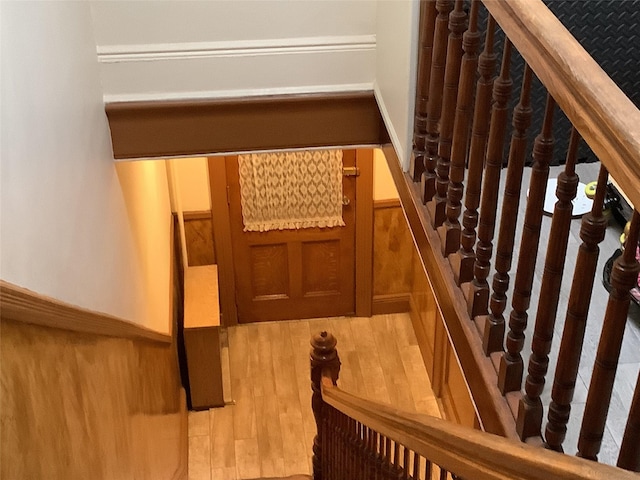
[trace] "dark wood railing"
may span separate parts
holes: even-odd
[[[313,397],[312,404],[318,430],[314,443],[313,480],[429,480],[433,479],[516,480],[531,480],[545,478],[560,480],[635,479],[635,474],[613,467],[523,444],[516,444],[505,438],[465,427],[427,415],[403,412],[390,406],[360,398],[341,390],[337,385],[340,363],[336,348],[336,340],[330,333],[322,332],[312,337],[311,370]]]
[[[640,112],[540,0],[422,0],[413,158],[408,173],[401,173],[391,152],[388,158],[411,228],[486,430],[508,436],[512,431],[522,440],[538,436],[548,448],[562,452],[576,382],[599,253],[607,222],[602,210],[609,173],[636,206],[640,204]],[[630,304],[630,289],[637,285],[640,266],[636,260],[640,215],[634,211],[624,252],[612,266],[610,292],[580,432],[578,456],[596,461],[602,441]],[[578,146],[584,140],[602,164],[591,212],[582,217],[581,243],[577,253],[568,249],[569,231],[578,184],[576,169]],[[637,385],[617,466],[640,472],[640,384]],[[566,257],[577,256],[555,372],[549,372],[551,346],[560,302]],[[564,170],[558,177],[555,204],[548,241],[542,239],[543,210],[551,162],[560,156],[566,158]],[[529,141],[533,110],[532,82],[536,75],[546,90],[546,105],[534,141]],[[554,130],[554,118],[560,109],[574,126],[570,132]],[[529,186],[521,184],[530,142],[533,161]],[[545,256],[540,286],[534,282],[538,252]],[[568,152],[555,152],[556,138],[565,135],[569,140]],[[524,218],[517,218],[521,193],[529,188]],[[551,404],[543,406],[543,388],[552,381]],[[374,442],[385,447],[377,452],[385,458],[390,454],[383,441],[374,436]],[[520,243],[516,245],[516,225],[524,224]],[[523,60],[521,68],[514,72],[516,50]],[[529,310],[533,296],[540,298],[535,313]],[[525,337],[532,337],[531,351],[525,351]],[[511,267],[518,251],[516,269]]]

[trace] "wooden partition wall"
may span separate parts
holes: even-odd
[[[187,475],[187,423],[185,394],[180,385],[175,340],[170,336],[153,333],[131,324],[63,304],[4,283],[0,287],[2,305],[0,327],[0,414],[1,422],[0,477],[8,479],[79,479],[150,478],[185,479]]]

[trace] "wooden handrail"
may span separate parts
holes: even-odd
[[[465,427],[427,415],[404,412],[387,405],[363,399],[344,391],[334,385],[335,371],[328,369],[323,371],[322,382],[322,401],[355,420],[426,458],[460,477],[482,480],[534,480],[544,478],[560,480],[599,480],[604,478],[614,480],[638,480],[636,474],[610,466],[511,441],[505,438]]]
[[[482,0],[488,10],[588,144],[635,206],[640,204],[640,127],[640,111],[616,85],[547,7],[539,0]]]
[[[97,312],[63,302],[17,286],[0,279],[0,307],[2,319],[4,319],[71,331],[105,336],[129,338],[149,341],[169,345],[172,341],[172,335],[158,332],[104,313]]]

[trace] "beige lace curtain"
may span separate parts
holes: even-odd
[[[342,150],[316,150],[242,155],[238,156],[242,212],[244,227],[244,231],[259,231],[344,226],[342,215]]]

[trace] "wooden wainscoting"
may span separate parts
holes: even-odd
[[[214,246],[212,220],[210,210],[204,211],[191,211],[183,213],[188,263],[189,266],[197,266],[212,265],[216,264],[215,248]]]
[[[437,304],[433,290],[420,261],[399,200],[374,201],[374,242],[373,275],[374,283],[373,310],[374,314],[410,312],[413,325],[427,371],[430,377],[434,392],[442,407],[443,414],[451,421],[472,427],[478,426],[478,421],[474,405],[445,326],[440,309]]]
[[[399,199],[374,201],[374,229],[373,240],[374,244],[373,263],[373,301],[372,308],[373,314],[383,314],[408,312],[410,308],[409,300],[414,276],[413,243]]]
[[[431,285],[423,268],[416,250],[412,244],[411,249],[412,253],[411,260],[413,264],[413,275],[410,299],[410,315],[420,349],[432,386],[434,393],[441,405],[445,418],[460,424],[476,428],[480,426],[475,406],[442,317],[442,312],[438,305]]]
[[[181,388],[177,356],[177,323],[181,315],[180,292],[173,279],[173,326],[171,335],[158,333],[110,316],[69,305],[4,282],[0,286],[0,431],[2,442],[0,453],[0,479],[69,479],[152,478],[187,479],[188,433],[185,391]],[[174,265],[171,277],[179,273]]]
[[[1,396],[1,477],[9,479],[37,479],[186,478],[186,452],[187,444],[186,401],[180,385],[174,346],[170,344],[75,332],[2,319],[0,324]]]

